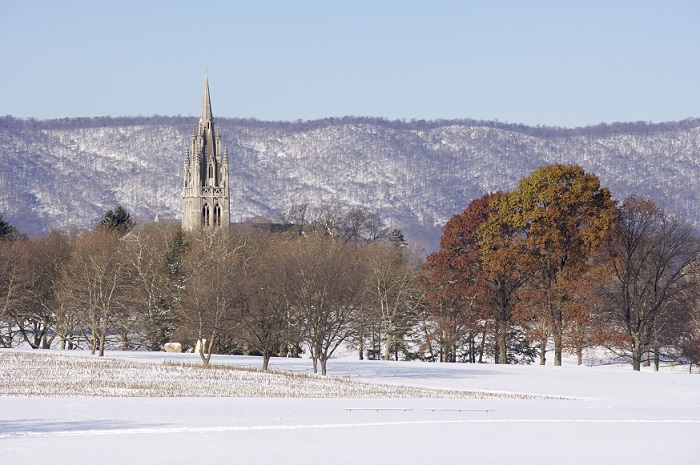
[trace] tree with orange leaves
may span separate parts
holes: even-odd
[[[483,330],[480,325],[488,321],[495,339],[494,355],[496,363],[508,363],[509,333],[516,318],[514,310],[518,292],[528,278],[517,261],[512,258],[513,251],[511,237],[505,224],[492,224],[491,236],[483,231],[494,210],[495,201],[505,194],[491,193],[471,202],[462,214],[453,216],[443,229],[440,251],[428,257],[426,267],[429,271],[426,281],[429,287],[427,299],[437,324],[437,329],[441,335],[451,334],[449,342],[453,348],[464,333]],[[481,242],[487,237],[494,239],[485,246]]]
[[[521,231],[508,222],[504,216],[498,213],[502,200],[509,194],[496,194],[491,196],[489,204],[489,216],[478,226],[477,233],[481,258],[481,272],[479,279],[482,303],[495,324],[494,334],[496,340],[495,363],[507,363],[507,349],[509,345],[508,337],[514,324],[520,325],[526,321],[519,309],[523,287],[531,278],[534,268],[534,263],[524,243]]]
[[[458,345],[466,333],[477,331],[479,321],[482,317],[478,311],[479,307],[475,304],[479,293],[478,276],[481,272],[477,232],[478,226],[485,221],[489,214],[489,205],[491,196],[485,196],[471,202],[464,212],[451,218],[444,227],[439,251],[428,256],[425,266],[427,272],[423,282],[427,291],[426,302],[435,324],[428,338],[434,339],[440,348],[441,361],[456,361],[456,353]]]
[[[554,344],[554,365],[561,365],[565,329],[573,308],[571,286],[587,269],[590,259],[607,239],[614,227],[618,215],[608,189],[601,186],[597,176],[586,173],[580,166],[556,164],[539,168],[529,176],[520,181],[517,189],[495,200],[495,208],[483,230],[508,228],[519,253],[510,257],[514,267],[518,261],[515,257],[526,259],[533,272],[530,285],[539,297],[530,303],[530,308],[536,309],[538,324],[547,326],[542,334],[552,333]],[[498,238],[498,234],[490,234],[494,238]]]

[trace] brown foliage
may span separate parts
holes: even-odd
[[[498,362],[506,363],[507,336],[514,321],[514,310],[517,299],[517,292],[527,279],[522,266],[526,262],[517,258],[519,240],[510,233],[514,230],[503,222],[494,220],[494,213],[505,194],[493,193],[473,201],[462,214],[454,216],[443,229],[440,251],[429,256],[426,263],[428,274],[424,282],[428,290],[427,300],[436,323],[434,332],[441,347],[449,353],[448,358],[453,355],[460,340],[466,332],[476,333],[482,330],[480,322],[491,321],[497,344],[496,358]]]
[[[497,200],[494,214],[489,219],[489,230],[493,229],[493,225],[508,232],[515,239],[507,244],[516,246],[518,255],[513,255],[513,247],[504,249],[510,259],[521,258],[532,271],[530,285],[540,292],[531,294],[538,299],[528,307],[541,313],[537,323],[549,327],[540,329],[541,334],[551,333],[554,339],[555,365],[560,365],[568,316],[576,314],[574,305],[575,299],[570,290],[575,281],[587,270],[591,258],[610,235],[616,219],[616,210],[607,188],[601,188],[598,178],[575,165],[551,165],[540,168],[519,182],[518,189]],[[485,243],[490,249],[503,235],[491,233]]]

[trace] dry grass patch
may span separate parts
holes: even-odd
[[[485,399],[500,398],[527,399],[544,397],[521,394],[493,393],[470,391],[433,389],[354,382],[346,378],[321,377],[283,372],[264,372],[256,370],[226,366],[213,366],[206,369],[196,365],[165,363],[160,365],[116,359],[112,359],[31,352],[0,352],[0,395],[9,396],[74,397],[80,396],[97,397],[256,397],[279,398],[422,398]]]

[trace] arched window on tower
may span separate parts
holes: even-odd
[[[214,208],[214,225],[216,226],[220,226],[221,224],[221,208],[220,204],[217,203]]]
[[[205,226],[210,226],[210,209],[209,205],[205,203],[202,210],[202,225]]]

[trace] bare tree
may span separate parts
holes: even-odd
[[[4,241],[0,242],[0,347],[12,347],[20,330],[18,322],[21,318],[22,308],[26,304],[27,294],[27,281],[31,272],[28,262],[30,256],[29,243],[25,241]]]
[[[389,243],[377,243],[367,247],[363,251],[363,259],[367,268],[367,293],[369,297],[368,303],[377,310],[384,337],[384,360],[389,360],[392,352],[398,357],[398,345],[413,325],[417,308],[421,305],[423,294],[418,287],[419,260],[415,257],[411,257],[407,252]]]
[[[179,335],[194,336],[198,342],[199,353],[203,366],[208,367],[215,348],[217,339],[233,332],[240,323],[240,287],[243,281],[246,258],[243,253],[248,237],[230,229],[203,230],[189,236],[189,246],[183,257],[182,264],[185,277],[183,297],[179,302],[180,327],[178,331]]]
[[[80,235],[76,240],[68,262],[62,272],[58,297],[65,310],[75,315],[81,324],[84,337],[88,340],[92,355],[98,350],[100,356],[104,356],[106,338],[109,331],[115,328],[119,319],[126,312],[128,274],[127,267],[120,249],[123,245],[118,239],[120,234],[110,230],[101,229]]]
[[[243,313],[241,330],[239,336],[249,349],[259,351],[263,357],[263,370],[267,370],[271,356],[288,342],[289,326],[292,322],[291,308],[284,287],[283,261],[287,243],[282,242],[272,235],[266,234],[259,234],[251,238],[247,253],[251,258],[247,267],[244,285],[241,289]]]
[[[122,239],[125,245],[125,257],[131,268],[132,306],[138,319],[138,323],[144,333],[147,346],[151,350],[161,350],[164,343],[170,340],[171,335],[174,330],[176,317],[174,309],[178,298],[181,285],[180,257],[185,247],[184,238],[180,225],[175,223],[154,222],[139,226]]]
[[[282,216],[282,222],[293,225],[290,229],[297,236],[302,236],[307,228],[309,221],[310,208],[308,202],[302,201],[290,205]]]
[[[381,218],[377,214],[372,213],[361,207],[354,207],[345,213],[341,220],[339,235],[347,242],[370,243],[385,238],[389,236],[389,229],[383,226]]]
[[[359,263],[353,246],[345,245],[335,239],[324,237],[310,237],[299,239],[288,244],[289,249],[282,264],[284,275],[285,293],[303,325],[303,337],[308,346],[314,367],[314,373],[318,373],[318,364],[320,363],[322,376],[327,374],[327,362],[339,346],[353,334],[354,329],[352,321],[357,309],[357,301],[361,294],[362,282]]]
[[[694,280],[688,279],[692,269],[687,266],[699,251],[697,240],[690,225],[676,216],[667,214],[649,199],[634,196],[626,199],[620,210],[620,217],[615,237],[610,252],[613,258],[613,280],[602,289],[607,300],[605,317],[609,318],[623,336],[617,342],[621,348],[631,355],[634,370],[640,370],[644,354],[654,349],[661,335],[689,310],[690,303],[687,299],[690,287],[698,285]]]
[[[342,205],[336,200],[322,205],[318,205],[311,208],[310,214],[309,225],[310,233],[317,236],[327,236],[338,237],[342,222],[342,219],[344,214]]]
[[[69,236],[55,231],[45,237],[33,239],[31,243],[31,253],[28,257],[28,265],[31,271],[28,275],[27,290],[28,299],[23,311],[23,315],[19,322],[25,341],[33,348],[49,348],[53,340],[60,332],[56,324],[57,308],[60,305],[57,298],[57,292],[61,276],[62,269],[69,260],[71,248],[71,240]]]

